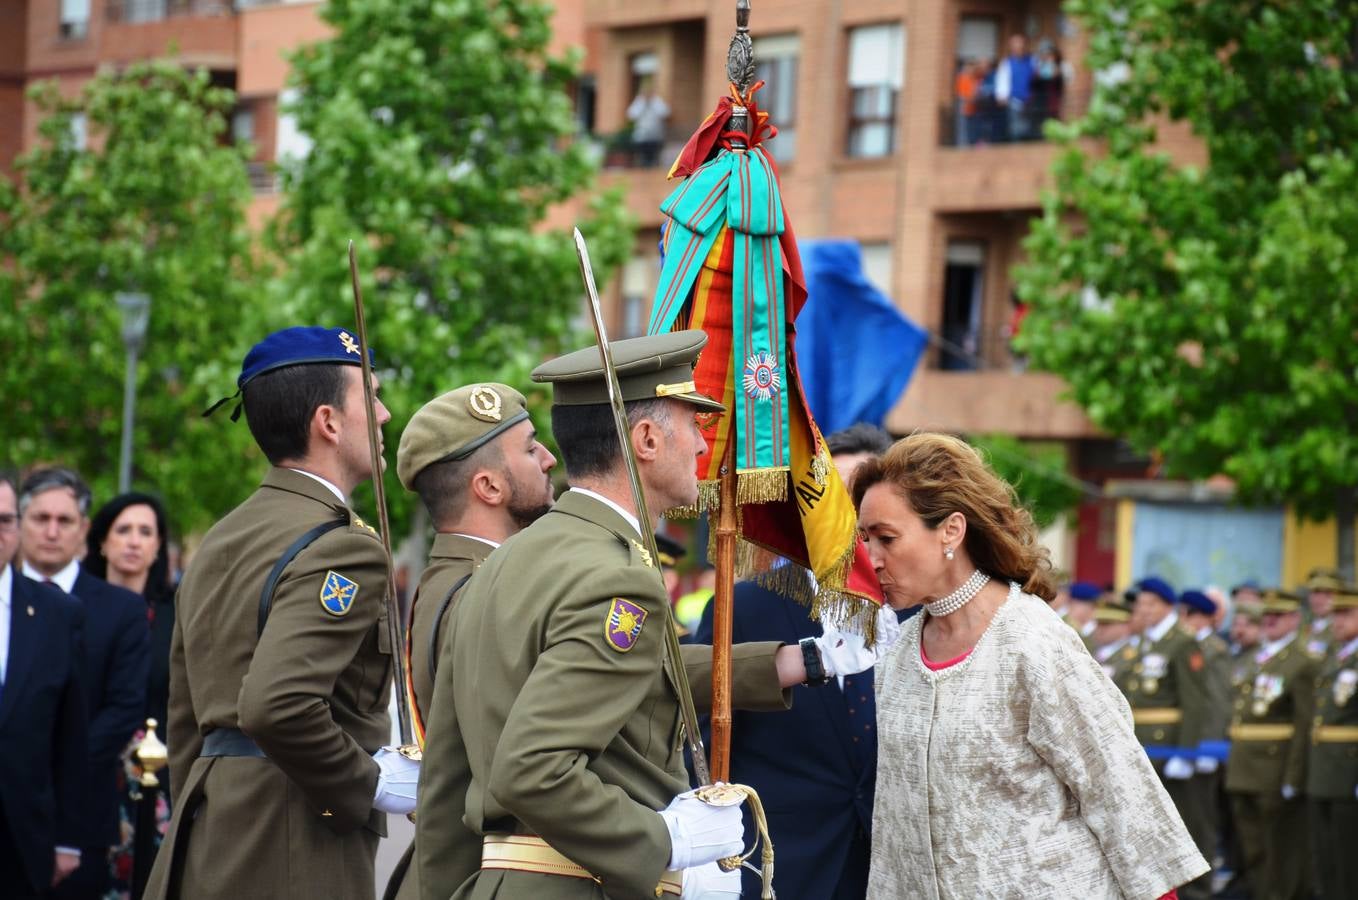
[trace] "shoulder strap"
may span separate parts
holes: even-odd
[[[473,573],[468,573],[454,583],[443,599],[436,613],[429,638],[428,657],[428,665],[431,681],[435,680],[439,648],[438,637],[443,620],[454,596],[465,584],[470,578]]]
[[[323,535],[337,528],[348,524],[348,517],[325,522],[310,529],[299,537],[288,547],[274,565],[267,578],[260,596],[257,623],[257,637],[262,635],[270,610],[273,596],[278,582],[285,568],[301,551]]]

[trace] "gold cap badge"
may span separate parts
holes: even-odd
[[[469,412],[478,419],[489,422],[499,422],[502,417],[502,400],[499,394],[492,388],[486,385],[477,385],[468,396],[467,404]]]

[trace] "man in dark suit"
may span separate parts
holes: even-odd
[[[874,673],[872,669],[818,686],[794,686],[792,710],[781,712],[733,712],[730,781],[754,787],[764,803],[776,856],[775,888],[780,900],[861,900],[866,895],[876,764]],[[790,644],[822,634],[822,626],[811,619],[808,608],[749,581],[735,585],[732,642],[779,641]],[[861,424],[829,436],[826,441],[838,470],[847,487],[858,464],[887,450],[891,437],[876,427]],[[713,611],[710,603],[694,636],[697,643],[712,643]],[[760,897],[760,878],[743,869],[742,897]],[[746,834],[754,833],[746,811]]]
[[[7,775],[0,779],[0,887],[7,898],[36,897],[74,871],[79,864],[82,839],[78,810],[84,784],[86,760],[85,707],[80,680],[80,606],[57,590],[39,585],[15,571],[11,563],[17,547],[17,496],[13,478],[0,471],[0,759],[4,760]]]
[[[77,558],[85,544],[91,495],[88,487],[76,472],[60,468],[34,470],[24,481],[19,492],[19,524],[23,574],[35,580],[49,582],[79,601],[84,613],[82,670],[87,712],[89,769],[88,785],[79,814],[87,836],[78,870],[58,886],[54,895],[65,900],[102,897],[110,878],[107,850],[119,840],[119,796],[116,776],[122,764],[121,754],[140,722],[144,710],[149,656],[149,633],[145,601],[134,593],[109,584],[83,571]]]

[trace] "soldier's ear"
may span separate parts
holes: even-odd
[[[502,505],[508,501],[508,495],[503,480],[497,472],[487,469],[480,469],[473,475],[469,484],[469,489],[475,498],[488,505],[493,506]]]
[[[653,461],[659,454],[663,436],[663,432],[658,423],[648,417],[642,417],[631,428],[632,443],[636,457],[638,461]]]

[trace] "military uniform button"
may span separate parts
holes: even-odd
[[[322,811],[321,816],[324,817],[333,817],[333,812],[327,808],[326,810]]]

